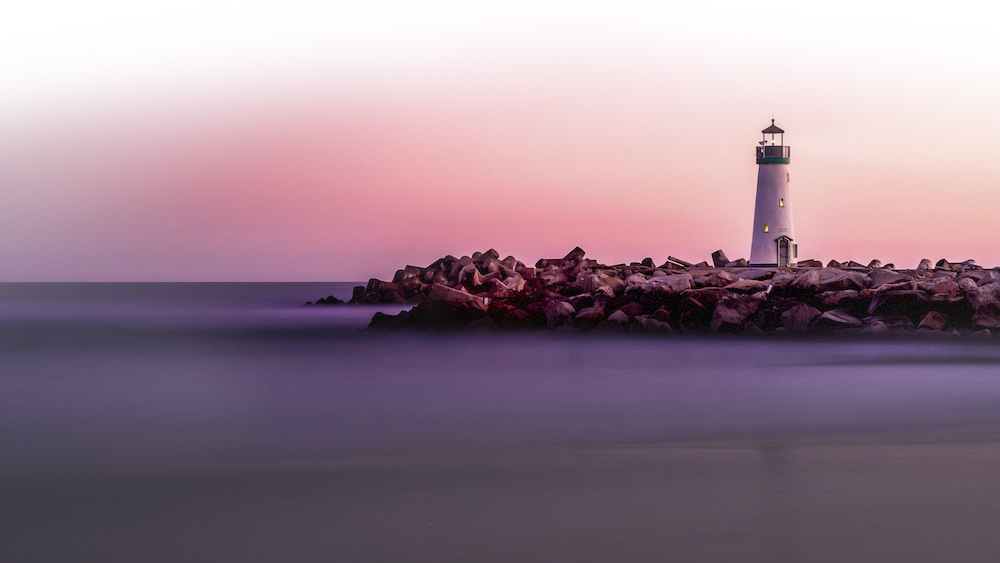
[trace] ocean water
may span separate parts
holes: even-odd
[[[396,311],[399,307],[301,307],[302,302],[330,294],[348,298],[352,283],[244,283],[240,284],[0,284],[0,561],[193,562],[468,561],[744,561],[995,561],[1000,539],[1000,342],[951,340],[788,340],[649,338],[612,335],[386,333],[362,330],[375,310]]]

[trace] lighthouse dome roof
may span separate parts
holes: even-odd
[[[764,134],[783,134],[784,130],[778,127],[774,123],[774,119],[771,120],[771,125],[761,131]]]

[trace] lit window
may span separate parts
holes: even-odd
[[[779,207],[784,207],[784,200],[783,198],[779,198]]]
[[[769,232],[769,226],[766,222],[764,226],[764,229],[763,229],[765,233],[768,232]]]

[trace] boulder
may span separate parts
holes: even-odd
[[[653,259],[650,257],[646,257],[641,261],[641,265],[650,268],[654,268],[655,266]],[[610,316],[609,319],[610,321]]]
[[[834,268],[819,268],[806,271],[799,274],[791,284],[791,288],[808,292],[821,292],[848,289],[864,289],[869,282],[867,277],[860,273],[846,271]]]
[[[836,309],[822,313],[811,325],[811,330],[830,330],[837,329],[858,328],[863,325],[862,321],[843,310]]]
[[[693,279],[693,287],[724,287],[738,280],[737,276],[730,272],[725,270],[716,270],[706,275],[700,276]]]
[[[526,284],[526,280],[519,274],[515,273],[513,275],[502,280],[502,283],[509,289],[513,292],[519,292],[523,290]]]
[[[333,295],[330,295],[324,298],[320,298],[314,303],[317,305],[340,305],[346,303]],[[311,303],[306,302],[310,305]]]
[[[354,286],[352,292],[352,296],[348,303],[354,304],[361,303],[364,298],[366,287],[364,286]]]
[[[873,259],[868,263],[867,268],[870,269],[874,269],[879,268],[883,265],[881,261],[877,259]]]
[[[625,313],[618,309],[609,315],[594,328],[605,330],[625,331],[628,327],[630,323],[630,319]]]
[[[978,329],[996,329],[1000,328],[1000,311],[990,308],[985,308],[975,312],[972,317],[972,326]]]
[[[805,259],[797,261],[797,267],[802,268],[819,268],[824,265],[818,260],[810,259]]]
[[[619,307],[618,311],[620,311],[627,315],[630,319],[642,312],[644,308],[642,304],[634,301],[631,301]]]
[[[930,308],[928,295],[924,292],[919,290],[908,289],[902,290],[883,291],[874,296],[868,310],[868,315],[905,315],[914,319],[923,317]]]
[[[693,276],[688,273],[681,273],[658,277],[653,277],[640,286],[641,290],[646,293],[673,295],[692,288]]]
[[[799,303],[786,311],[781,315],[780,320],[781,326],[791,332],[802,333],[806,332],[812,322],[822,314],[819,310],[805,303]]]
[[[844,266],[842,263],[836,260],[830,260],[827,264],[826,268],[840,268]]]
[[[924,271],[930,269],[933,267],[930,259],[925,258],[921,259],[916,269],[918,271]]]
[[[592,320],[600,320],[604,318],[605,309],[603,305],[595,304],[594,306],[588,307],[581,310],[574,316],[575,319]]]
[[[739,294],[733,294],[723,297],[715,307],[709,327],[712,332],[742,332],[745,327],[750,316],[756,313],[766,298],[764,292],[759,292],[751,295]]]
[[[725,267],[732,268],[744,268],[749,266],[748,262],[745,258],[741,258],[734,261],[729,262],[725,264]]]
[[[496,299],[508,299],[516,293],[502,282],[494,278],[487,284],[489,296]]]
[[[641,273],[635,273],[626,277],[625,282],[627,288],[631,288],[641,286],[647,281],[646,275]]]
[[[714,251],[711,255],[712,260],[715,267],[718,268],[726,267],[730,261],[722,249]]]
[[[949,320],[948,315],[941,312],[932,310],[925,314],[917,328],[922,329],[936,331],[943,331]]]
[[[848,305],[859,297],[859,293],[857,290],[849,289],[847,290],[830,291],[817,294],[816,298],[819,303],[826,307],[834,308]]]
[[[680,267],[680,268],[684,268],[692,266],[692,264],[688,262],[673,256],[668,256],[667,260],[665,264],[674,264]]]
[[[796,274],[789,272],[778,272],[771,278],[770,283],[772,290],[782,290],[788,287],[793,282],[796,277]]]
[[[470,294],[466,292],[438,284],[432,285],[424,301],[420,306],[435,307],[439,307],[451,311],[478,311],[484,313],[487,311],[487,305],[485,300],[480,297]]]
[[[459,274],[458,283],[467,288],[471,288],[481,286],[483,283],[482,275],[476,265],[470,263],[462,268]]]
[[[563,261],[578,261],[582,260],[585,255],[585,251],[579,247],[576,247],[564,256]]]
[[[546,320],[546,324],[549,329],[555,328],[563,324],[571,323],[573,317],[577,314],[575,309],[569,302],[558,300],[552,300],[547,302],[544,308],[544,313]]]
[[[661,306],[654,311],[650,316],[650,317],[654,319],[665,323],[669,323],[672,317],[671,311],[665,306]]]
[[[737,277],[741,279],[761,280],[770,279],[775,275],[776,271],[775,269],[769,269],[755,268],[753,269],[747,269],[736,273]]]
[[[1000,283],[993,282],[967,290],[966,297],[970,307],[974,311],[979,311],[986,308],[992,308],[1000,311]]]
[[[646,315],[638,315],[633,317],[629,325],[629,331],[637,333],[666,333],[671,332],[672,328],[668,322],[658,320]]]
[[[736,293],[751,294],[768,290],[769,285],[765,282],[749,279],[740,279],[723,287],[728,291]]]
[[[913,281],[912,277],[904,274],[882,269],[877,269],[870,272],[870,285],[873,289],[886,284],[892,284],[907,281]]]
[[[403,311],[396,315],[389,315],[379,311],[374,314],[368,326],[371,329],[393,329],[406,328],[409,324],[409,319],[410,313],[407,311]]]

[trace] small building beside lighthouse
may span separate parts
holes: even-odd
[[[762,130],[763,138],[756,148],[756,159],[758,170],[752,242],[749,262],[753,266],[796,266],[798,251],[795,236],[790,192],[788,166],[790,162],[790,146],[784,145],[783,138],[784,130],[776,126],[772,118],[771,125]]]

